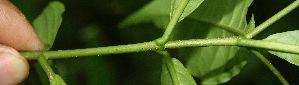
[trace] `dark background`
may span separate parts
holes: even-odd
[[[50,50],[61,50],[85,48],[117,45],[150,41],[162,36],[163,31],[159,29],[155,29],[153,25],[147,23],[143,29],[136,28],[124,29],[117,28],[117,25],[130,14],[137,10],[150,1],[151,0],[61,0],[65,5],[66,10],[63,16],[63,23],[58,33],[53,48]],[[67,84],[72,85],[83,85],[81,84],[96,85],[100,84],[103,85],[138,85],[142,84],[147,85],[160,85],[161,60],[161,56],[153,52],[143,52],[141,53],[136,53],[112,55],[107,55],[99,57],[90,57],[53,60],[53,65],[57,68],[56,70],[65,80]],[[252,55],[249,57],[248,62],[242,70],[240,74],[224,85],[238,84],[245,85],[243,84],[253,85],[251,84],[260,85],[280,85],[280,83],[271,71],[256,57]],[[294,1],[295,0],[255,0],[249,9],[247,18],[249,19],[252,13],[255,15],[255,19],[257,26],[261,23]],[[262,39],[274,33],[295,30],[299,29],[299,10],[298,8],[289,14],[258,35],[255,39]],[[299,67],[270,54],[264,50],[260,49],[263,53],[281,73],[291,85],[299,84]],[[48,0],[11,0],[24,14],[29,20],[31,22],[40,14],[43,9],[50,1]],[[48,84],[47,78],[39,75],[44,75],[38,65],[35,61],[30,61],[32,66],[31,67],[30,74],[27,80],[22,83],[32,85]]]

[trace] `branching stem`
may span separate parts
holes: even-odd
[[[279,80],[283,85],[289,85],[289,84],[286,80],[280,73],[271,63],[268,59],[264,58],[266,57],[264,56],[259,52],[255,50],[251,49],[249,50],[254,54],[268,67]]]
[[[48,62],[46,58],[44,57],[46,56],[40,56],[38,59],[38,61],[41,66],[46,73],[49,79],[49,81],[52,81],[54,78],[55,73],[54,72]]]
[[[156,42],[158,45],[162,45],[162,46],[168,41],[171,34],[175,26],[178,22],[181,16],[189,1],[190,0],[181,0],[181,1],[177,9],[176,10],[175,12],[174,10],[173,16],[172,16],[168,25],[162,37],[157,39]]]
[[[284,16],[299,6],[299,0],[297,0],[295,1],[282,10],[280,11],[276,14],[264,22],[258,26],[252,31],[247,34],[246,33],[246,38],[250,38],[249,39],[255,36],[259,33],[264,30],[275,22],[277,21]]]

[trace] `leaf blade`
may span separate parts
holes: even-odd
[[[62,22],[62,14],[63,14],[65,10],[64,6],[61,2],[57,1],[52,1],[54,2],[50,2],[50,3],[43,11],[33,22],[33,26],[35,31],[41,40],[44,44],[45,45],[45,49],[48,50],[52,47],[53,44],[57,33],[60,26]]]
[[[228,0],[224,1],[216,0],[207,0],[201,4],[200,7],[195,10],[188,18],[190,20],[185,20],[180,23],[177,27],[176,31],[178,35],[174,35],[174,39],[178,39],[179,40],[183,39],[206,38],[218,38],[231,37],[235,35],[230,32],[222,29],[212,24],[221,25],[245,32],[246,30],[246,18],[247,10],[252,0]],[[217,84],[224,83],[228,81],[240,72],[242,67],[246,64],[246,59],[245,57],[248,53],[246,49],[232,46],[208,46],[210,47],[194,48],[188,48],[180,49],[179,53],[181,58],[186,61],[186,67],[190,72],[193,76],[198,77],[202,79],[202,84]],[[182,29],[186,27],[188,29]]]
[[[206,38],[220,38],[236,36],[234,34],[226,30],[220,29],[222,28],[215,26],[218,25],[228,27],[231,29],[239,31],[243,33],[235,33],[240,34],[244,33],[249,29],[246,29],[246,18],[247,10],[253,0],[227,0],[223,1],[217,0],[206,0],[195,10],[187,17],[184,20],[177,24],[171,39],[169,40],[181,40],[185,39]],[[236,75],[240,72],[242,67],[246,64],[246,60],[244,57],[244,55],[247,54],[246,50],[242,50],[238,47],[226,47],[215,47],[193,48],[185,48],[179,49],[180,60],[184,60],[186,63],[186,67],[194,77],[199,77],[203,80],[202,84],[218,84],[226,82]],[[154,23],[157,27],[162,28],[166,28],[167,24],[169,21],[169,15],[165,12],[160,12],[160,14],[153,15],[149,17],[143,17],[143,19],[148,19],[148,21],[143,23]],[[167,5],[170,6],[170,3],[164,2],[162,7],[160,3],[154,1],[158,7],[156,7],[164,10],[168,11],[165,6]],[[141,24],[136,21],[141,19],[136,18],[131,20],[137,22],[134,24]],[[245,51],[245,54],[240,56],[240,53]],[[222,63],[217,63],[216,61],[220,61]],[[208,52],[202,50],[210,50]],[[140,13],[139,18],[142,17]],[[161,2],[165,0],[159,0]],[[221,53],[217,53],[218,50]],[[229,62],[233,60],[235,62]],[[228,75],[232,73],[234,75]],[[212,61],[214,62],[207,62]],[[199,63],[204,62],[206,63]]]
[[[178,78],[180,85],[196,85],[196,83],[192,76],[191,75],[188,71],[180,61],[174,58],[172,58],[172,61],[175,68],[176,72],[178,76]],[[172,80],[170,76],[169,72],[165,64],[163,63],[162,69],[161,80],[161,85],[173,85]]]
[[[153,1],[152,1],[139,10],[134,13],[124,20],[119,24],[119,27],[122,28],[138,24],[146,23],[150,23],[159,24],[163,23],[165,25],[160,25],[161,27],[159,28],[166,28],[165,24],[166,25],[167,25],[169,21],[169,16],[171,4],[170,2],[172,1],[168,0],[155,0]],[[155,23],[156,21],[161,22],[159,23]],[[160,19],[163,18],[162,20]],[[164,20],[165,19],[167,20]]]
[[[205,0],[190,0],[187,5],[182,14],[180,17],[179,21],[177,22],[179,22],[189,15],[190,14],[196,9],[200,6],[199,5]],[[170,18],[172,17],[172,13],[173,15],[174,13],[178,7],[180,3],[182,0],[172,0],[172,2],[170,3],[172,3],[171,7]]]
[[[280,33],[278,33],[271,35],[264,39],[265,40],[267,40],[276,42],[287,43],[285,44],[299,45],[299,30],[294,30],[296,31],[291,31]],[[299,66],[299,55],[297,54],[283,52],[273,51],[267,51],[270,52],[272,54],[277,56],[295,65]]]

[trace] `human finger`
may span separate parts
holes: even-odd
[[[6,46],[0,44],[0,76],[0,85],[16,85],[22,81],[28,76],[29,72],[29,67],[28,63],[25,59],[25,58],[20,55],[17,51],[10,47]]]
[[[34,31],[31,25],[22,13],[11,3],[7,0],[0,0],[0,44],[3,44],[12,47],[17,50],[22,51],[27,51],[40,50],[44,48],[43,44],[42,43]]]

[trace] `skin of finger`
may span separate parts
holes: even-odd
[[[17,50],[22,51],[27,51],[42,50],[44,47],[41,41],[36,34],[33,29],[31,25],[22,13],[12,4],[7,0],[0,0],[0,44],[3,44],[12,47]]]
[[[1,68],[0,75],[1,75],[0,80],[0,85],[16,85],[26,78],[28,76],[29,72],[29,67],[28,63],[25,59],[25,58],[20,55],[17,51],[10,47],[6,46],[0,44],[0,70]]]

